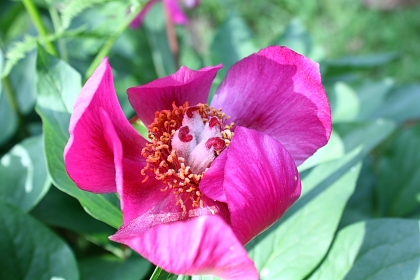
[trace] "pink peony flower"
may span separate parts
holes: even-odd
[[[298,198],[301,192],[301,181],[296,167],[328,142],[331,132],[331,111],[321,80],[317,63],[284,47],[273,46],[262,50],[240,61],[233,66],[218,89],[210,105],[207,105],[210,88],[217,72],[223,66],[207,67],[196,71],[183,67],[175,74],[138,87],[128,89],[129,100],[142,121],[150,127],[151,143],[137,133],[125,117],[116,97],[111,68],[106,57],[85,85],[76,103],[70,124],[70,139],[65,150],[65,159],[68,173],[81,189],[97,193],[119,192],[125,223],[111,239],[129,246],[155,264],[172,273],[189,275],[210,274],[226,279],[259,279],[258,271],[243,246],[277,221]]]
[[[151,8],[155,4],[159,1],[163,1],[164,4],[172,20],[175,24],[179,24],[183,25],[188,23],[188,18],[183,11],[180,6],[180,4],[188,8],[193,8],[199,5],[201,1],[199,0],[149,0],[146,4],[142,10],[139,14],[133,21],[130,26],[133,28],[137,28],[141,26],[146,15]]]

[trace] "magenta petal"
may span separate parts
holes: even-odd
[[[225,167],[225,177],[224,188],[230,213],[231,223],[234,232],[240,241],[245,244],[276,222],[298,198],[301,192],[301,181],[295,164],[290,154],[280,143],[269,136],[257,131],[237,126],[234,136],[227,152],[227,159]]]
[[[139,28],[142,24],[146,15],[155,3],[156,4],[159,0],[152,0],[148,1],[137,17],[131,22],[130,27],[133,28]]]
[[[188,19],[188,18],[182,10],[178,2],[180,0],[163,0],[168,10],[170,16],[172,20],[175,24],[187,24],[189,20]]]
[[[81,189],[97,193],[116,192],[114,154],[112,143],[108,143],[106,134],[111,130],[106,126],[113,126],[124,150],[124,157],[144,164],[144,159],[141,155],[141,150],[146,145],[146,140],[134,130],[127,120],[120,106],[115,92],[112,71],[107,59],[105,58],[92,76],[87,82],[83,88],[75,104],[74,112],[71,117],[69,130],[70,134],[70,139],[66,146],[64,154],[67,171],[70,176]],[[104,117],[102,111],[108,115],[112,122],[108,123]]]
[[[122,228],[114,235],[110,237],[111,240],[125,244],[129,246],[133,249],[158,266],[172,273],[188,275],[214,275],[223,279],[247,279],[251,280],[255,279],[259,279],[258,271],[242,245],[235,236],[230,227],[217,215],[205,215],[189,220],[163,224],[150,228],[145,228],[135,220]]]
[[[274,46],[262,50],[236,63],[229,71],[225,80],[218,89],[212,102],[212,106],[223,109],[226,114],[230,116],[236,124],[261,131],[271,136],[282,143],[291,154],[298,165],[327,143],[331,133],[331,112],[329,103],[322,84],[318,64],[307,58],[285,47]]]
[[[222,202],[227,202],[227,201],[223,186],[225,175],[225,166],[227,158],[227,153],[228,147],[225,151],[220,154],[212,164],[210,168],[206,172],[200,183],[200,191],[210,198]]]
[[[140,118],[146,125],[150,125],[153,121],[155,116],[155,112],[163,110],[168,110],[172,109],[172,104],[175,100],[177,106],[181,106],[188,101],[192,106],[201,103],[207,103],[210,89],[217,72],[224,65],[219,65],[214,67],[206,67],[197,71],[188,68],[183,66],[174,74],[151,82],[145,85],[129,88],[127,91],[130,102]]]

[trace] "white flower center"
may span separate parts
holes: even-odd
[[[220,120],[216,117],[212,117],[206,124],[199,113],[194,111],[191,117],[185,114],[183,118],[182,125],[173,136],[171,141],[172,149],[176,151],[178,156],[185,158],[185,164],[190,167],[192,172],[196,174],[202,174],[210,165],[216,157],[215,151],[222,151],[226,146],[220,130]]]

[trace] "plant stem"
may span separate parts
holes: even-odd
[[[59,16],[57,9],[52,5],[54,4],[50,4],[49,12],[50,14],[54,29],[55,32],[59,32],[60,30],[61,24]],[[65,42],[65,39],[62,38],[57,41],[60,54],[60,58],[67,62],[68,62],[68,55]]]
[[[86,73],[86,78],[90,77],[101,62],[103,58],[109,54],[113,46],[117,40],[121,35],[129,26],[131,22],[135,19],[143,7],[143,5],[138,5],[134,10],[130,12],[125,21],[122,22],[122,23],[117,30],[108,40],[102,47],[96,56],[88,69]]]
[[[150,280],[166,280],[170,277],[169,276],[175,275],[168,272],[157,266],[153,273],[151,277],[150,276]]]
[[[170,47],[174,60],[176,69],[180,69],[180,51],[179,44],[175,28],[175,25],[169,11],[167,6],[165,4],[166,24],[167,34]]]
[[[2,79],[2,81],[3,87],[7,97],[8,98],[13,110],[16,114],[18,118],[19,126],[19,131],[18,131],[21,138],[25,138],[29,136],[30,134],[26,126],[25,120],[23,115],[19,107],[19,105],[14,91],[8,78],[9,77],[6,77]]]
[[[42,38],[43,38],[47,37],[48,33],[48,32],[42,21],[40,14],[32,0],[23,0],[23,3],[32,20],[38,31],[41,37]],[[45,42],[47,51],[56,56],[58,56],[58,53],[55,47],[52,42]]]

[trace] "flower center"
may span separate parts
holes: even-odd
[[[142,154],[146,159],[147,164],[141,172],[146,176],[144,182],[149,178],[149,174],[153,172],[156,179],[165,181],[166,187],[162,191],[172,190],[177,199],[177,204],[186,212],[190,202],[192,207],[204,207],[199,188],[199,184],[204,174],[218,155],[229,145],[234,133],[231,130],[234,124],[226,125],[225,123],[229,118],[221,110],[217,110],[205,104],[199,104],[195,106],[190,106],[187,101],[183,106],[177,107],[174,102],[172,110],[164,110],[156,113],[155,120],[149,127],[149,137],[152,141],[142,150]]]

